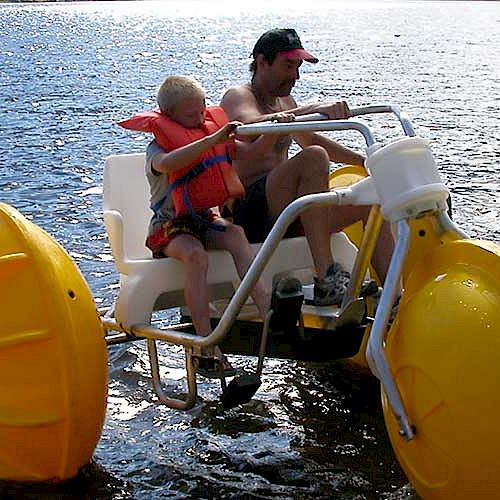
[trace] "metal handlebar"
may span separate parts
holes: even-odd
[[[312,115],[304,115],[306,119],[289,122],[284,123],[266,122],[238,126],[234,132],[239,135],[281,134],[290,134],[294,132],[336,131],[337,130],[358,130],[364,137],[368,147],[375,143],[374,135],[369,127],[361,122],[353,120],[331,120],[309,121],[307,118]]]
[[[351,109],[350,112],[351,117],[355,117],[369,114],[390,113],[394,114],[399,120],[404,131],[407,136],[412,137],[416,135],[408,116],[405,112],[402,112],[398,106],[390,105],[369,105]],[[315,114],[304,115],[296,117],[295,121],[311,121],[324,120],[328,119],[327,115],[320,113],[313,113]]]
[[[321,131],[350,130],[357,130],[364,136],[367,146],[372,145],[375,141],[373,133],[369,127],[363,123],[355,120],[329,120],[326,114],[319,113],[297,116],[293,122],[278,123],[276,122],[264,122],[239,126],[235,129],[238,135],[259,135],[264,133],[269,134],[285,134],[308,131],[310,132]],[[380,113],[392,113],[398,118],[404,131],[407,136],[412,137],[416,135],[408,116],[396,106],[390,105],[372,105],[368,106],[358,107],[350,110],[351,117]]]
[[[401,111],[398,106],[390,105],[368,105],[370,106],[365,106],[351,109],[351,116],[359,116],[368,114],[385,113],[391,113],[395,115],[400,122],[404,132],[407,136],[412,137],[416,135],[412,125],[408,116],[405,112]]]

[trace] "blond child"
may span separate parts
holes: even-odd
[[[242,228],[229,222],[212,209],[197,211],[195,215],[189,213],[176,217],[171,197],[164,194],[168,191],[168,175],[190,164],[208,150],[233,138],[238,122],[230,122],[218,130],[195,141],[171,151],[166,151],[154,141],[147,147],[146,162],[146,174],[151,188],[151,206],[155,208],[155,216],[152,221],[146,243],[155,258],[172,257],[183,262],[185,270],[185,300],[190,311],[194,327],[198,335],[206,336],[211,333],[208,292],[206,282],[208,263],[207,249],[221,249],[229,251],[232,256],[240,279],[245,275],[255,255]],[[181,76],[170,76],[162,83],[157,96],[158,104],[162,113],[186,129],[197,129],[204,123],[206,106],[204,89],[193,79]],[[269,307],[269,296],[260,279],[253,289],[252,297],[263,319]],[[259,144],[253,143],[252,147],[239,141],[235,141],[234,157],[245,157],[256,156],[268,145],[263,137]],[[225,356],[217,348],[217,354],[222,364],[225,376],[234,375],[235,371]],[[213,373],[206,369],[197,371],[207,376],[217,376],[218,371],[214,368]],[[225,227],[223,231],[217,230],[212,224]]]

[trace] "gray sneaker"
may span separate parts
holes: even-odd
[[[314,278],[314,304],[319,306],[334,305],[332,304],[340,305],[347,290],[351,278],[350,273],[342,269],[340,263],[334,262],[328,269],[325,278],[322,279]],[[360,292],[360,296],[367,296],[377,293],[379,289],[375,281],[370,280],[363,283]]]

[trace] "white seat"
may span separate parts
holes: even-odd
[[[126,329],[138,323],[150,323],[153,311],[183,305],[184,301],[183,293],[184,279],[183,265],[173,258],[154,259],[145,245],[146,233],[152,213],[149,208],[149,188],[144,169],[145,154],[110,155],[105,162],[103,186],[103,197],[104,219],[116,267],[120,275],[120,285],[115,307],[115,318]],[[300,237],[283,240],[262,275],[266,285],[270,286],[273,276],[277,273],[293,270],[312,269],[311,255],[305,238]],[[239,280],[233,261],[229,253],[224,251],[209,251],[209,268],[207,280],[212,299],[227,298],[232,293]],[[351,269],[355,258],[356,250],[343,233],[332,235],[332,247],[336,259],[347,269]]]

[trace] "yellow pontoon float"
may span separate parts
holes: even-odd
[[[497,466],[500,432],[496,424],[500,414],[499,367],[497,359],[500,348],[500,247],[490,242],[470,240],[447,215],[448,191],[441,181],[427,141],[416,137],[408,117],[396,107],[383,105],[356,109],[352,114],[394,113],[406,136],[385,145],[376,142],[369,126],[356,119],[336,121],[313,115],[292,123],[242,125],[237,130],[238,134],[287,133],[300,131],[353,130],[362,134],[367,144],[366,171],[357,167],[340,168],[332,177],[332,191],[302,197],[285,208],[241,283],[228,253],[210,252],[208,283],[212,299],[214,331],[209,337],[197,337],[189,321],[163,329],[151,324],[153,311],[182,306],[185,320],[190,318],[183,301],[183,271],[180,263],[172,259],[153,260],[143,243],[149,218],[148,191],[143,173],[144,155],[120,155],[107,158],[104,175],[104,218],[121,283],[114,308],[98,315],[89,290],[74,263],[57,243],[13,209],[2,204],[0,225],[3,329],[0,339],[0,437],[0,479],[60,481],[73,476],[90,458],[101,433],[106,393],[106,345],[146,339],[150,359],[153,385],[160,401],[173,408],[189,409],[197,402],[197,382],[192,358],[220,344],[225,352],[258,356],[255,373],[241,373],[227,385],[222,378],[222,403],[229,407],[248,401],[258,388],[265,356],[320,361],[345,358],[368,366],[381,383],[384,415],[389,435],[399,461],[420,496],[425,499],[494,498],[498,489]],[[364,232],[357,227],[332,237],[331,244],[336,257],[353,276],[342,307],[313,307],[308,300],[312,291],[312,260],[304,237],[281,240],[289,224],[308,207],[338,204],[373,205]],[[265,322],[258,321],[248,294],[260,275],[269,286],[275,275],[291,274],[302,281],[302,290],[282,291],[273,303],[274,312],[284,308],[290,313],[282,331],[269,331],[271,312]],[[372,299],[358,298],[383,218],[391,223],[397,241],[376,311]],[[156,345],[158,341],[184,346],[186,355],[187,391],[185,399],[174,399],[164,391],[160,377]],[[29,396],[19,400],[20,391]]]

